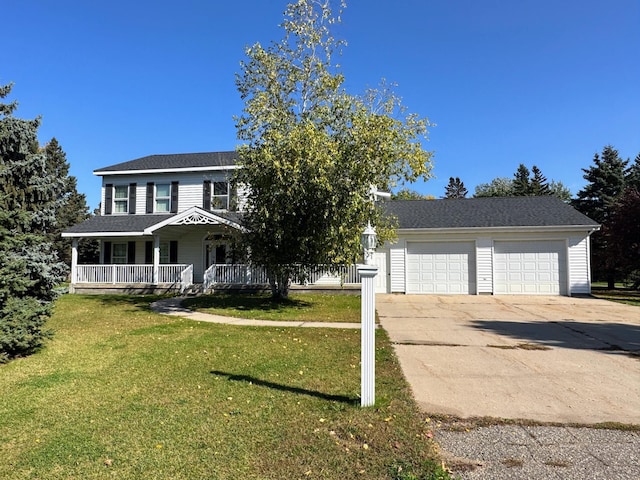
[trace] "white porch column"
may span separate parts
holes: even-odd
[[[378,272],[378,267],[374,265],[358,265],[357,269],[361,279],[361,407],[371,406],[375,404],[375,278]]]
[[[154,235],[153,261],[153,277],[152,281],[155,286],[159,283],[159,275],[160,253],[160,239],[159,235]]]
[[[74,285],[77,283],[77,272],[78,250],[78,239],[73,237],[72,241],[72,245],[71,268],[71,284]]]

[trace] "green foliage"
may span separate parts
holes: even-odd
[[[594,280],[606,280],[612,286],[619,275],[618,268],[619,260],[613,251],[610,237],[607,226],[612,208],[625,189],[625,173],[628,162],[621,159],[617,150],[610,145],[606,145],[603,150],[601,156],[597,152],[594,156],[593,163],[588,169],[583,169],[585,179],[588,183],[583,189],[578,192],[574,206],[587,216],[603,225],[602,230],[593,234],[591,238],[592,266]]]
[[[571,198],[571,191],[560,181],[551,180],[549,183],[538,167],[534,165],[530,171],[525,165],[520,164],[513,178],[501,177],[496,178],[489,183],[480,184],[476,187],[474,197],[497,197],[520,196],[543,196],[550,195],[555,196],[568,203]]]
[[[445,198],[465,198],[468,192],[468,191],[459,177],[450,177],[449,182],[446,188],[445,193]]]
[[[47,237],[55,228],[55,213],[63,201],[62,197],[63,179],[50,174],[45,154],[39,150],[36,133],[40,120],[24,120],[13,117],[12,113],[16,105],[14,101],[12,104],[0,104],[0,162],[0,363],[14,357],[31,353],[40,347],[49,334],[44,327],[46,319],[50,314],[52,302],[56,297],[56,287],[64,278],[65,266],[60,262]],[[0,99],[9,94],[11,85],[0,88]]]
[[[396,192],[392,194],[391,198],[394,200],[432,200],[435,198],[430,195],[423,195],[416,191],[406,187],[400,189]]]
[[[235,119],[239,139],[245,142],[238,150],[240,161],[236,181],[249,187],[244,221],[248,232],[244,240],[251,253],[251,261],[267,268],[274,296],[287,296],[293,263],[310,268],[319,264],[338,267],[356,261],[360,254],[360,234],[368,220],[377,227],[380,242],[393,236],[392,224],[375,209],[370,197],[371,185],[387,191],[398,183],[429,177],[431,154],[422,149],[421,141],[427,133],[428,121],[406,111],[387,83],[360,96],[349,95],[343,88],[344,78],[331,57],[345,44],[332,36],[331,25],[339,21],[339,16],[334,16],[327,1],[301,0],[287,6],[283,23],[284,39],[265,48],[256,44],[246,49],[246,60],[241,63],[242,71],[235,80],[244,104],[243,114]]]
[[[502,197],[513,196],[513,180],[506,177],[498,177],[487,183],[478,184],[475,189],[474,197]]]
[[[603,235],[607,240],[616,262],[615,266],[623,278],[628,278],[640,271],[640,192],[634,188],[627,188],[617,201],[613,205],[608,219],[603,228]]]
[[[64,201],[58,204],[55,214],[56,220],[56,225],[47,236],[61,261],[70,266],[71,262],[71,239],[61,237],[62,231],[85,220],[89,217],[89,208],[86,202],[86,196],[77,192],[77,179],[73,176],[69,176],[69,165],[66,159],[66,155],[56,138],[52,139],[42,150],[46,156],[47,170],[52,177],[62,179],[63,185],[60,193]],[[91,250],[98,248],[96,240],[86,239],[79,245],[79,258],[85,259],[87,263],[92,263]]]

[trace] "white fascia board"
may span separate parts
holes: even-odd
[[[566,225],[564,226],[516,226],[494,227],[474,227],[452,228],[398,228],[396,231],[398,235],[425,234],[438,234],[486,233],[543,233],[550,232],[554,233],[561,232],[586,232],[590,234],[600,229],[601,225]]]
[[[60,235],[64,238],[74,238],[97,237],[124,237],[145,236],[145,232],[84,232],[82,233],[63,233]]]
[[[152,174],[165,173],[197,172],[212,171],[234,170],[242,167],[235,165],[230,165],[228,166],[215,166],[197,167],[154,169],[128,170],[116,171],[94,171],[93,174],[97,176],[122,175]]]

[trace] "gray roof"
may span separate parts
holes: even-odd
[[[220,166],[231,166],[236,164],[237,155],[235,151],[227,151],[223,152],[211,152],[179,154],[166,154],[152,155],[120,163],[95,170],[96,174],[118,171],[139,170],[158,170],[182,168],[188,168]]]
[[[63,233],[68,234],[111,233],[109,234],[126,233],[141,233],[146,229],[176,215],[174,214],[147,214],[145,215],[115,215],[95,216],[88,219],[81,223],[66,229]],[[237,212],[214,212],[216,216],[226,219],[238,224],[241,224],[241,215]]]
[[[400,229],[510,227],[577,226],[596,227],[598,224],[558,198],[551,196],[543,197],[495,197],[460,199],[418,200],[398,200],[385,203],[383,208],[398,218],[398,225]]]

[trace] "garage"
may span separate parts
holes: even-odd
[[[496,294],[567,295],[567,273],[566,244],[563,240],[549,241],[498,241],[494,242],[494,278]]]
[[[407,242],[407,293],[421,294],[476,294],[475,278],[475,242]]]

